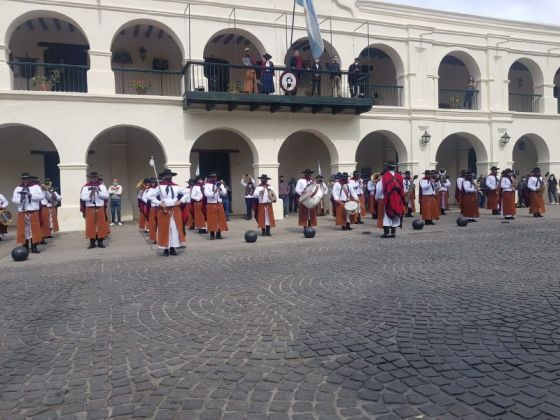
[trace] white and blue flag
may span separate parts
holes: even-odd
[[[298,5],[304,7],[307,28],[309,41],[312,54],[315,59],[319,59],[322,55],[324,51],[324,44],[321,36],[319,24],[316,12],[313,4],[313,0],[295,0]]]

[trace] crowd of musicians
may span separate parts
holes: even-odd
[[[413,217],[418,202],[420,215],[426,225],[432,225],[450,209],[450,193],[453,184],[445,171],[426,170],[416,186],[417,176],[412,176],[411,171],[399,172],[396,162],[385,163],[383,172],[373,174],[369,179],[362,178],[360,172],[334,174],[329,183],[309,169],[305,169],[292,188],[297,198],[298,225],[304,228],[317,226],[317,218],[332,213],[335,223],[344,231],[353,230],[352,225],[361,224],[368,214],[377,221],[377,227],[383,230],[382,239],[395,237],[397,228],[402,227],[403,217]],[[164,256],[177,255],[176,249],[185,246],[187,231],[194,231],[208,236],[210,240],[220,240],[228,229],[228,215],[223,203],[228,200],[229,189],[215,172],[190,180],[184,185],[178,185],[172,179],[177,175],[167,168],[155,178],[146,178],[137,186],[140,229],[161,249]],[[533,217],[542,217],[545,212],[545,180],[539,168],[535,168],[530,175],[522,178],[523,190],[516,204],[516,196],[520,188],[517,174],[509,168],[500,172],[494,165],[486,177],[477,179],[475,175],[463,170],[455,182],[455,199],[463,216],[474,223],[480,216],[480,196],[483,191],[487,208],[494,215],[500,215],[509,221],[515,218],[518,207],[528,207]],[[22,173],[20,183],[13,192],[12,201],[17,207],[16,242],[30,249],[32,253],[39,253],[38,245],[45,245],[58,230],[57,209],[62,199],[49,179],[42,181],[28,173]],[[85,233],[89,243],[88,249],[104,248],[112,226],[107,215],[108,203],[112,195],[97,172],[90,172],[80,195],[81,210],[85,221]],[[248,218],[254,218],[263,236],[271,236],[276,225],[273,206],[280,198],[284,203],[284,216],[288,210],[286,181],[280,176],[278,196],[269,183],[270,178],[263,173],[256,181],[247,174],[240,182],[244,187]],[[7,231],[8,200],[0,193],[0,239]],[[330,205],[326,199],[330,192]]]

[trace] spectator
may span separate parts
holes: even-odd
[[[473,76],[469,76],[468,80],[467,87],[463,104],[463,109],[473,109],[473,105],[475,105],[474,97],[476,89],[476,82],[474,77]]]
[[[114,178],[112,184],[108,189],[109,196],[111,213],[111,217],[112,221],[110,225],[114,226],[115,224],[122,225],[121,216],[121,205],[123,189],[121,185],[119,185],[118,179]]]
[[[288,217],[289,204],[290,198],[290,185],[284,180],[284,176],[280,174],[279,179],[279,198],[282,200],[283,204],[283,214],[285,218]]]
[[[518,183],[517,188],[518,202],[518,206],[523,208],[526,207],[525,202],[525,192],[527,184],[527,177],[523,176]]]
[[[486,192],[487,189],[486,184],[486,177],[482,175],[481,174],[477,181],[478,187],[478,192],[477,190],[478,198],[478,203],[480,208],[484,208],[485,206]]]
[[[341,97],[341,72],[340,65],[338,60],[338,56],[335,55],[332,62],[329,67],[331,84],[332,96],[335,97]]]
[[[230,220],[231,210],[231,188],[222,178],[220,181],[223,185],[227,192],[227,194],[223,196],[222,197],[222,201],[226,218],[226,222]]]
[[[253,178],[249,174],[245,174],[241,180],[241,185],[245,188],[245,192],[244,197],[245,195],[246,211],[246,220],[252,220],[253,211],[254,197],[255,183]]]
[[[360,97],[360,90],[359,83],[361,76],[361,70],[359,62],[359,58],[355,58],[354,63],[349,67],[348,72],[348,82],[350,87],[350,91],[351,97]]]
[[[289,201],[289,212],[297,212],[298,210],[298,201],[299,197],[296,193],[295,191],[295,187],[297,183],[297,181],[295,178],[291,178],[289,185],[290,186]]]
[[[549,202],[552,206],[552,204],[557,205],[558,203],[558,193],[557,195],[558,182],[554,174],[551,174],[548,179],[548,196]]]

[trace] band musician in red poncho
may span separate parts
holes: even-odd
[[[402,175],[396,171],[396,162],[390,161],[385,164],[386,169],[381,180],[384,199],[384,205],[383,226],[384,234],[380,237],[385,238],[392,238],[396,237],[396,227],[402,227],[402,221],[406,205]]]

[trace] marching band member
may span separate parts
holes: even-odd
[[[8,207],[9,203],[7,199],[1,194],[0,195],[0,210],[4,210]],[[7,226],[3,224],[0,223],[0,241],[2,241],[2,237],[7,234]]]
[[[107,189],[99,180],[98,172],[91,172],[88,176],[89,180],[82,188],[80,197],[84,216],[86,220],[86,238],[90,240],[89,250],[96,247],[96,240],[98,248],[105,248],[104,239],[108,236],[109,230],[109,226],[105,210],[105,203],[109,196]]]
[[[383,195],[383,214],[382,225],[384,233],[380,238],[392,238],[396,237],[396,228],[402,226],[402,220],[405,208],[405,196],[402,176],[396,170],[396,164],[393,160],[384,164],[386,169],[379,182],[377,194],[380,199]]]
[[[479,209],[478,202],[476,180],[475,182],[476,175],[472,173],[467,173],[462,185],[462,197],[461,214],[471,222],[476,222],[479,217]]]
[[[359,206],[359,210],[357,216],[357,224],[363,224],[362,217],[366,216],[365,198],[363,188],[363,183],[360,177],[360,171],[354,171],[352,176],[348,182],[348,186],[353,189],[355,194],[358,198]]]
[[[43,234],[43,244],[45,238],[53,238],[52,234],[59,231],[59,227],[57,215],[57,208],[58,204],[61,200],[61,196],[56,191],[53,187],[51,179],[46,178],[41,187],[44,192],[45,196],[41,203],[41,214],[43,222],[42,228]]]
[[[446,215],[446,211],[450,211],[449,200],[449,190],[452,184],[450,180],[444,174],[440,176],[444,179],[440,179],[439,184],[438,194],[440,198],[439,202],[440,206],[440,211],[441,215]]]
[[[157,180],[154,178],[150,178],[148,188],[144,192],[142,197],[142,201],[144,205],[145,215],[148,222],[148,226],[149,240],[153,243],[157,243],[157,208],[152,205],[152,196],[157,193],[156,186],[157,188]]]
[[[152,206],[157,209],[157,240],[158,248],[164,250],[162,256],[177,255],[176,249],[184,244],[186,240],[183,229],[182,216],[180,205],[186,203],[187,198],[185,189],[172,182],[172,178],[177,175],[169,169],[165,169],[159,176],[162,180],[157,187],[157,192],[151,195]]]
[[[144,178],[144,180],[139,183],[137,187],[137,204],[139,212],[139,221],[138,228],[146,232],[148,231],[148,226],[147,219],[145,213],[144,203],[142,199],[145,191],[149,186],[149,178]]]
[[[462,186],[465,179],[466,174],[466,170],[461,170],[460,175],[457,179],[456,182],[455,196],[456,202],[459,208],[461,208],[462,190]]]
[[[262,236],[271,236],[271,228],[276,227],[275,222],[271,197],[269,192],[272,191],[270,185],[266,182],[271,179],[266,174],[262,174],[259,178],[261,182],[256,188],[254,194],[254,198],[258,200],[257,219],[258,226],[262,232]]]
[[[195,229],[198,229],[198,233],[202,234],[207,232],[206,227],[206,210],[205,206],[206,202],[206,198],[204,194],[204,179],[198,175],[195,179],[195,183],[191,190],[191,198],[192,206],[194,217],[194,225]]]
[[[310,226],[317,226],[317,208],[310,209],[300,204],[299,207],[299,212],[298,225],[304,228]],[[310,185],[315,183],[311,176],[315,172],[308,169],[306,169],[302,172],[304,176],[298,180],[295,189],[296,195],[301,196],[308,187]]]
[[[227,231],[228,227],[226,219],[225,212],[222,201],[222,196],[226,195],[227,191],[223,183],[217,181],[217,175],[215,172],[211,172],[204,187],[204,194],[206,198],[207,227],[210,234],[210,240],[223,239],[221,231]]]
[[[344,172],[333,186],[332,193],[333,199],[337,207],[336,212],[336,226],[341,226],[343,230],[352,230],[351,226],[351,219],[350,214],[348,214],[344,206],[346,202],[353,200],[354,201],[358,201],[358,197],[353,189],[348,184],[348,173]]]
[[[493,165],[490,169],[491,173],[487,176],[485,181],[486,185],[487,209],[492,211],[492,215],[500,215],[500,199],[499,195],[500,181],[497,175],[497,171],[500,169]]]
[[[435,180],[435,171],[425,170],[425,177],[421,179],[419,184],[421,195],[420,203],[421,208],[420,209],[422,217],[426,225],[433,225],[435,220],[439,220],[439,210],[437,206],[437,200],[436,196],[437,192],[437,188]]]
[[[516,193],[515,189],[513,185],[512,176],[512,169],[506,169],[502,172],[502,176],[500,181],[501,197],[501,205],[502,213],[503,217],[507,220],[513,220],[516,215],[516,208],[515,197]]]
[[[318,216],[325,216],[326,213],[325,208],[325,199],[329,191],[329,187],[328,186],[324,181],[323,175],[319,175],[315,178],[316,182],[320,187],[323,193],[323,197],[321,199],[318,206],[317,211]]]
[[[374,220],[378,219],[377,211],[376,192],[377,184],[380,178],[380,174],[375,172],[370,178],[367,184],[368,194],[369,192],[368,201],[368,205],[369,211],[372,216],[373,221]]]
[[[534,217],[543,217],[542,213],[545,213],[544,190],[544,181],[541,172],[540,168],[536,167],[533,171],[527,182],[527,187],[530,191],[530,199],[529,214],[533,214]]]
[[[334,186],[342,176],[342,173],[338,172],[337,173],[332,175],[330,184],[331,192],[334,187]],[[336,214],[337,204],[334,199],[332,193],[331,193],[330,197],[331,207],[331,211],[334,218],[336,218]]]
[[[415,191],[414,178],[411,177],[411,172],[407,170],[404,174],[403,184],[405,196],[406,204],[406,212],[405,217],[413,217],[413,213],[417,212],[416,211],[415,202]]]
[[[189,179],[185,188],[186,204],[183,208],[182,212],[183,216],[184,229],[194,230],[194,208],[191,197],[192,195],[192,189],[195,183],[195,179]]]
[[[32,182],[32,177],[27,173],[23,173],[21,176],[22,183],[14,189],[12,200],[13,203],[18,205],[17,231],[16,242],[28,248],[31,244],[31,253],[39,253],[37,246],[43,240],[39,214],[41,202],[44,197],[44,193],[40,187]]]

